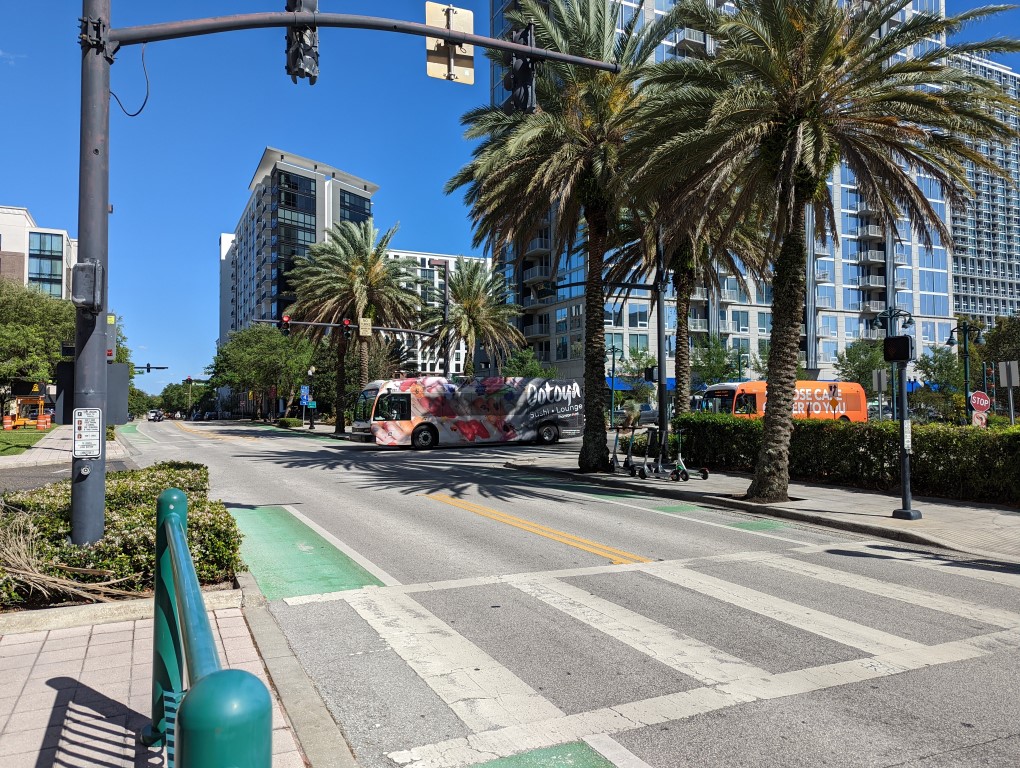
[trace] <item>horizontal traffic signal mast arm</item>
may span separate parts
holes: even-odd
[[[290,320],[288,325],[295,326],[310,326],[334,328],[349,329],[355,329],[354,324],[297,321],[295,320]],[[432,331],[424,331],[413,329],[389,327],[377,326],[372,326],[373,331],[381,331],[407,333],[428,336],[433,335]],[[275,325],[279,324],[280,320],[266,319],[254,319],[250,322]]]
[[[471,34],[420,23],[351,14],[317,13],[266,12],[181,21],[112,29],[108,33],[108,40],[114,49],[123,45],[130,45],[248,29],[300,26],[333,27],[365,29],[438,38],[457,45],[471,45],[518,54],[528,59],[564,62],[616,73],[620,68],[616,64],[513,43],[506,40]]]

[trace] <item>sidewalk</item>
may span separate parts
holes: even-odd
[[[70,464],[72,460],[73,436],[72,425],[57,425],[37,443],[19,455],[0,457],[0,468],[5,468],[54,464]],[[106,455],[107,461],[123,460],[129,457],[128,449],[122,441],[106,441]]]
[[[798,520],[903,542],[933,545],[994,560],[1020,564],[1020,509],[994,505],[982,505],[927,497],[913,498],[911,506],[921,512],[923,519],[911,521],[892,518],[892,511],[902,506],[900,495],[827,485],[791,482],[789,488],[790,502],[776,504],[755,504],[742,499],[750,483],[750,476],[732,473],[713,473],[704,482],[692,471],[691,480],[685,483],[653,478],[642,481],[621,469],[615,474],[581,474],[576,471],[576,457],[572,454],[552,454],[507,462],[506,467],[610,487],[627,488],[679,500],[739,509],[761,515]]]

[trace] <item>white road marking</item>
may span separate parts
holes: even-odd
[[[387,586],[398,585],[399,581],[385,571],[306,516],[301,513],[292,505],[282,505],[290,514],[320,535],[336,548],[352,559]]]
[[[484,762],[532,750],[589,738],[599,734],[613,734],[684,719],[700,714],[757,700],[781,698],[893,675],[909,671],[978,657],[999,651],[1020,649],[1020,631],[1010,630],[934,646],[920,646],[871,657],[767,676],[756,680],[746,679],[714,687],[700,688],[521,726],[510,727],[391,753],[389,758],[410,768],[452,768]]]
[[[618,768],[652,768],[649,764],[639,758],[607,734],[594,734],[583,739],[583,741],[611,762]]]
[[[973,603],[947,596],[834,569],[781,556],[775,556],[758,560],[762,564],[788,572],[812,578],[828,583],[911,604],[917,606],[1005,628],[1020,627],[1020,614],[1005,610]]]
[[[919,643],[784,600],[780,598],[672,564],[645,564],[643,570],[657,577],[732,605],[745,609],[849,646],[874,654],[924,647]]]
[[[709,685],[732,681],[747,677],[761,677],[769,673],[729,654],[630,610],[578,588],[555,580],[516,580],[512,585],[530,596],[651,657],[661,663]]]
[[[956,561],[940,557],[932,554],[898,550],[898,545],[892,542],[854,542],[845,544],[831,544],[823,551],[827,553],[841,549],[872,554],[877,559],[890,559],[917,567],[930,569],[941,573],[965,577],[1020,589],[1020,575],[1014,566],[1006,566],[1001,570],[962,565]],[[880,551],[870,552],[877,547],[882,547]]]
[[[392,592],[384,594],[379,590],[361,590],[347,601],[436,693],[470,729],[476,732],[562,717],[562,712],[523,681],[471,642],[407,596]]]

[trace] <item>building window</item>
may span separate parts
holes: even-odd
[[[648,305],[644,303],[639,303],[631,302],[628,306],[628,327],[633,328],[648,328]]]
[[[29,232],[29,260],[28,283],[49,295],[58,298],[62,296],[64,242],[62,235],[49,233]]]
[[[604,306],[604,325],[610,327],[623,327],[623,314],[622,307],[617,304],[606,303]]]
[[[643,352],[648,352],[649,346],[649,338],[648,334],[632,334],[629,335],[629,350],[632,355]]]

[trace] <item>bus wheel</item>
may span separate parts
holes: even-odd
[[[844,422],[848,422],[850,421],[849,417],[844,415],[844,416],[839,417],[839,421]]]
[[[550,444],[556,442],[558,438],[558,430],[555,424],[549,423],[548,422],[539,426],[537,433],[537,441],[541,444]]]
[[[438,443],[438,439],[434,430],[428,426],[419,426],[412,434],[411,444],[414,449],[429,449],[435,447]]]

